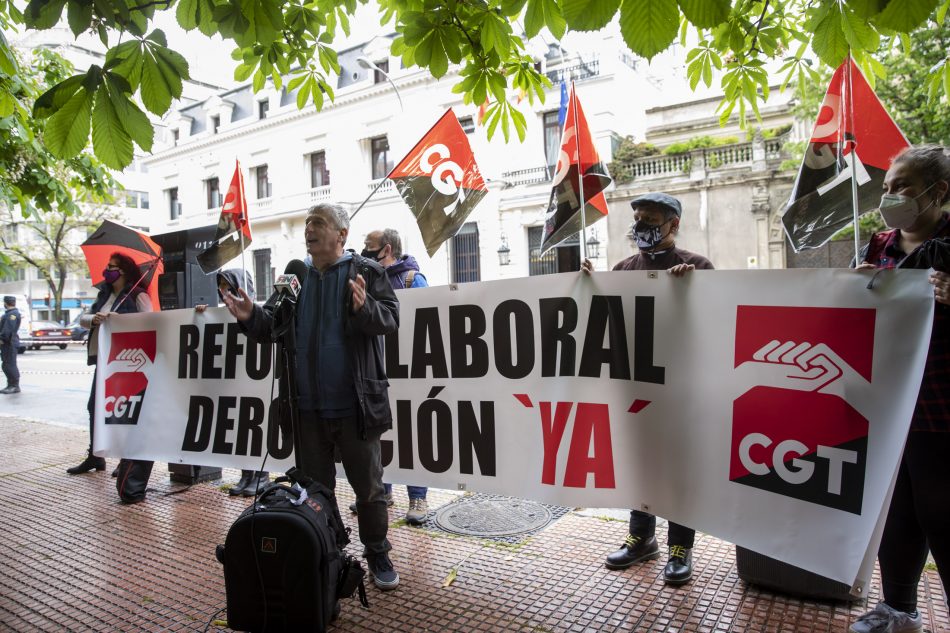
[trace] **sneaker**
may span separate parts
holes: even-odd
[[[367,555],[367,565],[372,576],[374,584],[381,590],[386,591],[395,589],[399,583],[399,578],[398,573],[394,570],[393,565],[387,553],[383,553]]]
[[[849,628],[850,633],[919,633],[923,630],[922,623],[922,618],[919,611],[912,614],[896,610],[882,602],[872,610],[859,617]]]
[[[409,508],[406,514],[406,520],[408,524],[417,526],[424,524],[428,512],[426,499],[422,498],[409,500]]]
[[[394,501],[392,493],[388,493],[384,495],[385,500],[386,498],[387,507],[394,507]],[[353,502],[348,506],[351,513],[356,514],[357,512],[357,503]]]
[[[660,557],[659,547],[654,535],[646,539],[642,537],[628,534],[624,543],[619,550],[607,556],[605,564],[606,568],[616,570],[625,569],[636,563]]]
[[[674,545],[669,547],[669,559],[663,571],[663,578],[665,583],[669,585],[681,585],[687,583],[691,578],[693,569],[692,566],[691,549],[680,545]]]

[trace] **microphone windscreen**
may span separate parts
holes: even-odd
[[[289,261],[285,268],[284,274],[291,274],[295,275],[301,284],[307,275],[307,265],[302,261],[298,259],[294,259]]]

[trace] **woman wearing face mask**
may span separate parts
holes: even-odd
[[[96,365],[98,334],[98,326],[113,313],[151,312],[154,308],[141,280],[141,272],[133,260],[126,255],[116,252],[111,255],[107,266],[103,273],[104,281],[99,286],[100,290],[90,310],[81,316],[80,325],[90,329],[87,352],[87,365]],[[95,388],[96,378],[94,373],[91,392],[88,403],[90,442],[86,458],[79,465],[67,469],[67,474],[83,474],[92,470],[101,471],[105,469],[105,458],[93,456],[92,443],[94,427]]]
[[[929,550],[935,559],[945,592],[950,593],[950,507],[946,493],[950,488],[950,276],[949,271],[936,271],[930,277],[936,303],[930,347],[916,408],[905,447],[878,554],[881,573],[883,600],[876,608],[860,617],[850,628],[851,633],[902,633],[922,631],[922,618],[917,609],[917,589]],[[891,230],[874,234],[864,252],[859,269],[893,269],[930,239],[950,237],[950,214],[941,208],[950,200],[950,152],[942,146],[920,146],[906,149],[895,157],[886,175],[880,211]]]

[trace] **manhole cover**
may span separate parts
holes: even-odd
[[[503,497],[489,497],[474,495],[451,503],[439,510],[435,518],[436,525],[444,531],[463,535],[489,537],[506,537],[536,531],[550,523],[553,517],[551,510],[539,503],[520,499]]]

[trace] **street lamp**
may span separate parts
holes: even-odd
[[[598,259],[600,255],[599,251],[600,243],[596,236],[596,231],[592,230],[591,234],[586,243],[587,249],[587,254],[590,259]]]
[[[501,237],[501,244],[497,250],[500,265],[505,266],[509,265],[510,261],[510,249],[508,245],[507,239],[503,234]]]
[[[384,76],[393,88],[399,102],[401,111],[404,111],[402,99],[397,87],[388,73],[364,56],[359,56],[356,61],[360,67],[378,72]]]

